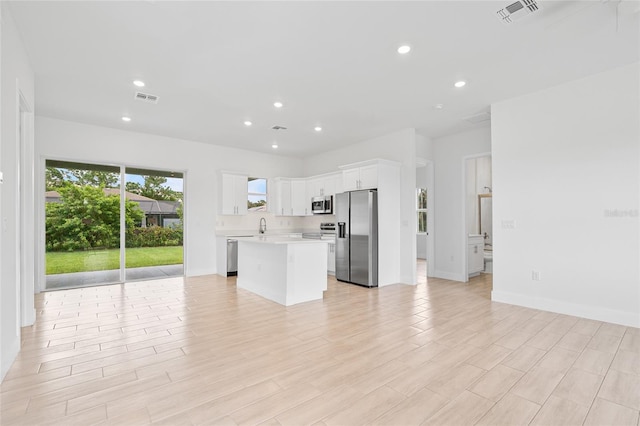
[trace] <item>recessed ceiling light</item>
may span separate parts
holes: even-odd
[[[466,82],[464,81],[458,81],[453,85],[457,88],[461,88],[465,86],[466,84]]]
[[[411,48],[409,45],[403,45],[399,47],[398,46],[397,52],[401,54],[405,54],[409,52],[410,52]]]
[[[281,102],[274,102],[273,106],[277,108],[281,108],[283,107],[283,103]]]
[[[144,87],[145,85],[145,83],[143,81],[139,80],[134,80],[133,83],[135,86],[140,87]]]
[[[122,119],[122,121],[126,122],[130,122],[131,120],[131,118],[127,116],[123,116]]]
[[[274,149],[277,149],[278,147],[278,145],[275,141],[272,145],[273,150]]]
[[[314,127],[314,129],[316,132],[320,132],[322,131],[322,127],[318,126]]]
[[[247,120],[248,121],[244,121],[244,125],[247,126],[251,126],[252,124],[252,122]]]
[[[433,106],[435,107],[433,108],[440,110],[444,108],[444,105],[442,104],[437,104]]]

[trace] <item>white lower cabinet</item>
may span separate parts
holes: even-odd
[[[468,275],[471,276],[478,274],[484,270],[484,238],[480,235],[478,236],[469,236],[468,239]]]

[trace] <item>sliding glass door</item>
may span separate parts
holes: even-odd
[[[127,168],[125,176],[126,198],[135,201],[144,214],[140,222],[126,226],[126,250],[125,257],[126,261],[125,280],[133,280],[179,276],[183,275],[183,175],[180,173],[141,169]]]
[[[181,173],[125,168],[116,166],[46,160],[45,222],[46,236],[45,249],[46,289],[68,288],[183,275],[183,177]]]
[[[120,212],[121,206],[119,193],[120,171],[119,167],[46,160],[45,222],[46,236],[45,250],[46,288],[51,289],[110,283],[120,281]]]

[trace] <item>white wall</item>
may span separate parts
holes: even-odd
[[[256,176],[268,178],[281,175],[302,175],[300,161],[296,159],[201,143],[59,120],[43,117],[36,117],[36,155],[42,165],[37,169],[41,195],[45,158],[114,164],[164,170],[185,171],[185,259],[186,275],[191,276],[217,273],[215,245],[216,217],[220,222],[224,216],[218,217],[218,170],[225,170],[243,172]],[[43,212],[44,197],[37,196],[38,211]],[[255,229],[260,218],[252,215],[256,222]]]
[[[401,162],[401,229],[399,253],[400,257],[401,282],[409,284],[416,284],[416,246],[415,193],[416,163],[416,136],[415,129],[403,129],[403,130],[324,153],[307,158],[304,162],[304,169],[307,176],[337,171],[339,166],[377,158]]]
[[[415,137],[416,141],[416,157],[421,160],[431,161],[434,157],[434,146],[433,142],[430,137],[416,133]]]
[[[0,152],[0,169],[4,175],[4,182],[0,187],[0,232],[1,236],[0,251],[0,301],[1,305],[0,322],[0,379],[4,377],[19,351],[21,318],[20,303],[19,251],[20,247],[18,226],[19,221],[20,185],[18,174],[20,170],[18,163],[20,149],[18,124],[19,116],[18,93],[22,93],[26,101],[32,108],[34,104],[34,80],[29,61],[10,14],[3,3],[1,7],[1,41],[0,130],[1,139]],[[26,197],[32,196],[28,189],[28,183],[23,182]],[[25,250],[32,246],[32,241],[24,241]],[[33,317],[32,307],[31,312],[25,313]],[[29,175],[29,170],[25,170],[25,175]],[[34,292],[30,290],[31,298]],[[31,147],[26,147],[27,152]]]
[[[465,185],[463,180],[465,163],[467,158],[491,152],[491,132],[489,128],[483,128],[434,139],[435,195],[434,211],[435,219],[435,247],[433,267],[429,267],[429,276],[460,281],[467,281],[465,264],[467,236],[465,230],[466,225],[464,211]]]
[[[639,163],[640,119],[640,65],[636,63],[538,92],[492,105],[494,209],[494,263],[493,300],[639,327],[640,323],[639,217],[640,171]],[[503,229],[501,225],[504,220],[515,220],[515,229]],[[540,272],[541,281],[532,281],[532,269]]]

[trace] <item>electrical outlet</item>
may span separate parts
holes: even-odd
[[[534,281],[540,281],[541,279],[541,275],[539,271],[533,270],[532,271],[531,279]]]
[[[501,225],[502,229],[514,229],[516,228],[516,224],[515,220],[511,219],[507,219],[509,220],[503,220],[501,221]]]

